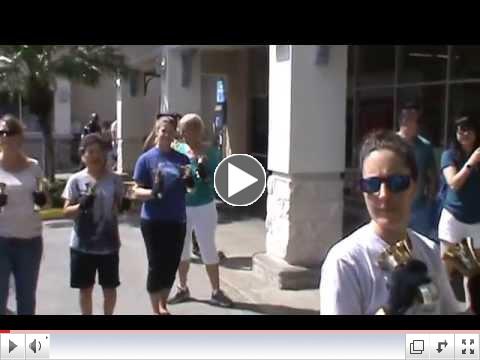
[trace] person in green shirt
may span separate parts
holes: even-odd
[[[190,294],[187,284],[187,279],[191,255],[192,233],[195,232],[201,255],[204,264],[212,287],[211,304],[223,307],[232,307],[234,302],[220,289],[219,272],[219,259],[215,242],[215,235],[218,217],[215,201],[214,178],[215,170],[221,160],[221,154],[217,147],[202,142],[205,129],[204,121],[196,114],[187,114],[179,122],[180,135],[185,141],[184,145],[177,147],[177,151],[184,152],[190,159],[191,165],[195,180],[194,190],[186,195],[187,217],[187,229],[181,261],[178,271],[179,275],[179,284],[175,296],[169,301],[172,305],[190,300]]]

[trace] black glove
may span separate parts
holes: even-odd
[[[123,198],[121,202],[119,210],[121,214],[122,213],[130,210],[131,206],[131,200],[127,198]]]
[[[152,195],[156,198],[160,198],[163,196],[164,190],[164,177],[163,172],[159,168],[155,175],[154,182],[152,189]]]
[[[47,203],[47,197],[45,193],[43,192],[38,191],[34,191],[33,194],[33,200],[36,205],[40,207],[44,207]]]
[[[191,167],[187,166],[185,167],[182,168],[183,175],[182,173],[182,178],[187,188],[192,189],[195,187],[195,182],[194,177],[192,172]]]
[[[86,211],[92,208],[94,203],[95,197],[94,195],[82,195],[79,200],[80,209],[83,211]]]
[[[204,181],[206,181],[208,178],[208,171],[205,162],[199,162],[198,165],[196,173],[197,176]]]
[[[418,294],[418,288],[422,285],[429,284],[431,280],[428,275],[428,268],[424,263],[418,260],[410,260],[406,265],[400,265],[392,272],[390,286],[390,291],[387,310],[390,315],[402,315],[413,305]]]
[[[480,313],[480,275],[477,275],[472,277],[467,280],[467,288],[470,296],[470,300],[471,304],[470,309],[475,315],[479,315]]]
[[[0,194],[0,207],[5,207],[7,205],[8,201],[8,196],[5,194]]]

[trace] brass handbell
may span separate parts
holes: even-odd
[[[480,263],[477,255],[476,250],[473,245],[473,240],[471,237],[467,237],[460,242],[455,244],[449,244],[443,256],[444,261],[450,266],[457,270],[463,275],[467,277],[472,277],[476,275],[480,274]]]
[[[406,240],[398,242],[393,245],[389,247],[380,255],[379,264],[383,270],[391,272],[400,265],[405,264],[411,259],[411,251],[408,244]]]
[[[380,256],[379,265],[384,271],[393,272],[398,266],[407,264],[412,258],[412,253],[410,248],[406,239],[389,246]],[[417,295],[417,303],[418,303],[427,307],[433,307],[438,302],[439,296],[438,288],[431,282],[420,286],[419,285]]]

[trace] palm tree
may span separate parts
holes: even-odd
[[[55,166],[52,115],[57,77],[61,77],[90,86],[96,86],[103,75],[126,76],[130,70],[125,61],[125,57],[114,46],[104,45],[0,45],[0,91],[8,91],[12,96],[20,94],[29,105],[31,112],[39,116],[39,124],[44,138],[45,148],[45,173],[52,182],[55,176]]]

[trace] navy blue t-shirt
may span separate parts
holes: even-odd
[[[448,210],[458,221],[469,224],[480,223],[480,174],[478,168],[472,168],[471,173],[463,186],[459,190],[455,191],[448,186],[444,204],[444,208]],[[451,166],[455,166],[459,170],[463,167],[468,159],[463,161],[459,161],[456,159],[454,151],[451,149],[446,151],[442,154],[441,165],[442,175],[444,169]]]
[[[159,148],[155,147],[142,155],[138,160],[135,167],[134,176],[134,180],[140,185],[146,188],[152,188],[154,181],[154,177],[160,167],[164,175],[165,191],[162,199],[155,199],[144,202],[141,212],[141,218],[147,220],[156,220],[176,222],[182,223],[186,222],[186,206],[185,202],[186,190],[185,184],[181,178],[181,167],[190,164],[188,157],[173,150],[166,152],[162,152]]]

